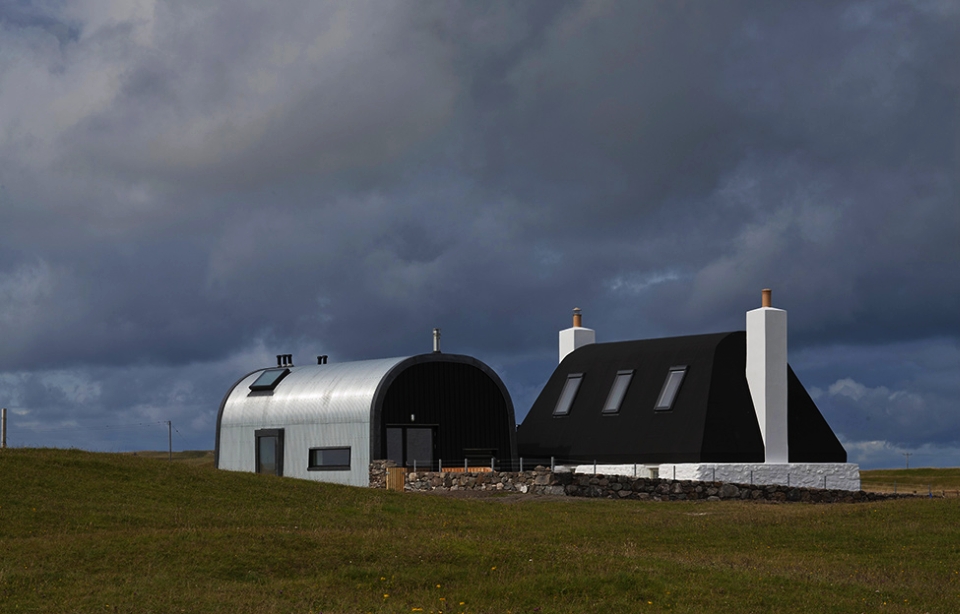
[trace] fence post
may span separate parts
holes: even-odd
[[[825,474],[823,477],[823,489],[826,490],[827,488],[827,477]]]
[[[673,481],[676,481],[676,464],[674,464],[673,467]]]
[[[636,479],[637,475],[637,465],[638,464],[634,463],[633,472],[633,478]]]
[[[523,457],[520,457],[520,462],[519,469],[520,473],[523,473]]]
[[[417,462],[415,458],[413,462],[413,468],[415,474],[417,471]]]
[[[594,464],[593,471],[593,475],[596,476],[597,474],[597,462],[595,459],[593,466]]]
[[[716,468],[714,465],[712,468],[712,482],[716,482]]]
[[[555,461],[553,456],[551,456],[550,463],[551,472],[554,472],[555,470]]]
[[[442,459],[438,459],[438,472],[441,473],[443,472],[442,467]]]
[[[7,445],[6,443],[7,439],[6,435],[7,433],[7,408],[2,408],[2,412],[0,412],[0,449],[5,449]]]
[[[495,457],[491,457],[491,472],[494,472],[495,470],[494,463],[495,465]]]
[[[468,472],[468,459],[465,458],[464,461],[464,471],[465,473]]]

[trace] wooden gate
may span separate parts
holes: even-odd
[[[386,489],[391,490],[402,492],[404,491],[406,468],[402,467],[387,467],[386,484]]]

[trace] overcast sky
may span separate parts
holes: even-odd
[[[10,408],[10,446],[66,446],[109,451],[165,448],[170,419],[175,449],[212,449],[218,403],[238,378],[288,352],[298,364],[408,355],[431,351],[431,328],[442,327],[444,351],[474,355],[502,375],[521,420],[556,364],[557,334],[577,305],[600,342],[742,329],[764,286],[773,288],[774,305],[789,311],[791,364],[856,462],[865,467],[916,465],[960,466],[960,4],[952,0],[921,2],[423,2],[0,0],[0,405]]]

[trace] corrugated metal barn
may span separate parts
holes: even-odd
[[[218,469],[264,473],[361,486],[368,486],[370,461],[387,458],[402,466],[435,467],[441,462],[462,465],[465,459],[488,466],[492,456],[499,462],[513,463],[516,454],[514,406],[503,383],[492,369],[473,357],[435,352],[423,355],[333,364],[286,366],[257,370],[240,379],[225,396],[218,413],[215,458]]]

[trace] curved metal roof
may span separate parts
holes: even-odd
[[[381,383],[387,374],[409,357],[390,358],[320,365],[309,365],[290,368],[290,372],[273,391],[256,392],[249,389],[250,384],[265,370],[273,367],[259,369],[244,376],[228,391],[220,406],[216,429],[215,462],[219,464],[221,426],[267,427],[280,423],[291,424],[346,423],[369,422],[372,404]]]
[[[470,364],[489,376],[501,391],[507,406],[510,425],[515,424],[512,401],[502,381],[492,369],[477,359],[467,356],[437,352],[413,356],[295,367],[290,367],[290,373],[271,391],[251,391],[249,387],[263,371],[276,367],[261,368],[244,376],[227,392],[220,406],[216,425],[215,464],[219,467],[221,427],[242,427],[269,428],[282,424],[370,423],[370,449],[379,449],[381,428],[379,410],[383,401],[382,394],[403,370],[413,365],[428,362],[453,362]],[[510,430],[511,450],[515,449],[515,432]]]
[[[244,377],[231,390],[226,397],[220,423],[226,426],[262,426],[268,423],[329,423],[369,421],[371,405],[378,387],[385,376],[408,357],[391,358],[334,364],[292,367],[289,373],[274,390],[262,392],[250,391],[249,386],[265,369],[258,370]]]

